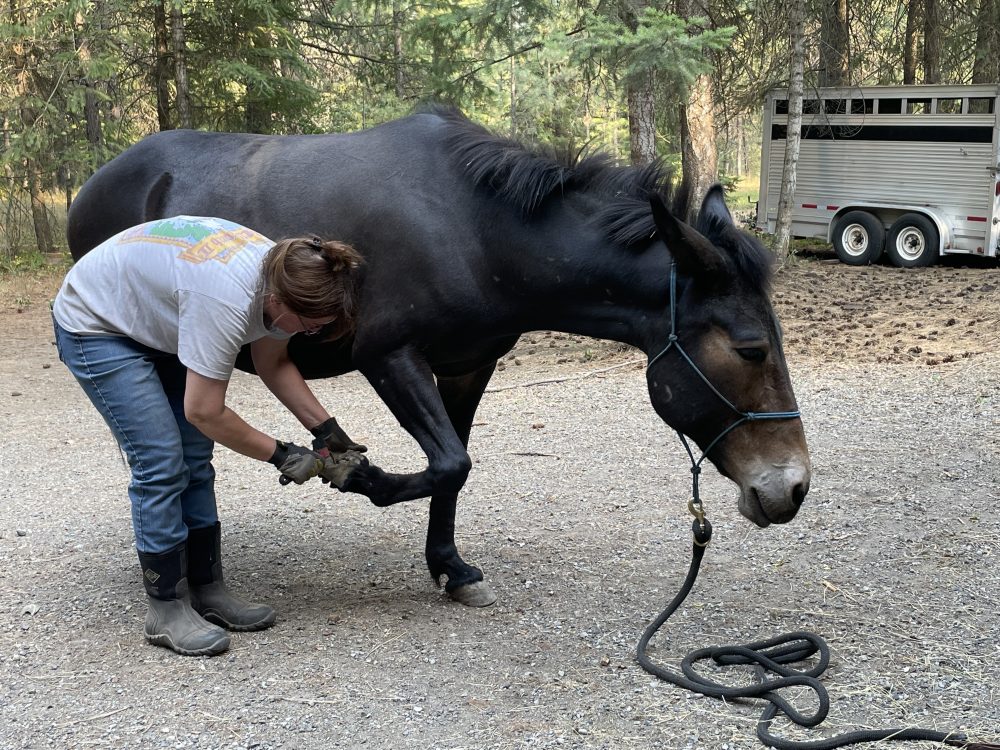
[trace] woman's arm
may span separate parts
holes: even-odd
[[[276,448],[275,439],[257,430],[248,424],[237,414],[226,406],[225,397],[229,381],[208,378],[189,369],[187,374],[184,401],[184,410],[187,420],[210,439],[251,458],[267,461],[274,455]]]
[[[268,388],[279,400],[300,422],[305,427],[311,430],[330,418],[329,414],[316,398],[299,371],[288,355],[287,340],[280,340],[266,337],[251,343],[251,354],[256,372]]]

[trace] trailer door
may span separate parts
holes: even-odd
[[[998,112],[998,104],[1000,104],[1000,96],[994,96],[992,103],[992,112],[994,116],[993,135],[993,162],[990,170],[993,176],[993,184],[994,194],[991,214],[989,216],[990,224],[987,231],[986,244],[984,250],[986,257],[995,257],[1000,256],[1000,118],[1000,112]]]
[[[987,243],[984,249],[986,257],[992,257],[1000,255],[1000,173],[995,169],[993,169],[995,186],[994,189],[995,195],[993,201],[993,209],[991,215],[990,226],[987,233]]]

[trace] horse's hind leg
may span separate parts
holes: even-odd
[[[486,606],[495,602],[497,597],[488,583],[484,581],[482,571],[466,563],[459,554],[455,541],[455,523],[458,493],[441,493],[432,496],[425,553],[429,571],[439,584],[441,576],[447,576],[446,590],[453,599],[469,606]],[[467,446],[475,413],[496,365],[495,361],[469,374],[457,377],[438,377],[437,386],[447,413],[463,445]]]

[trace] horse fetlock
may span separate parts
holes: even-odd
[[[425,550],[425,557],[429,572],[440,587],[440,576],[449,575],[449,571],[456,567],[456,560],[459,565],[464,565],[454,544],[451,544],[440,547],[427,547]]]
[[[465,563],[459,559],[461,566],[447,573],[447,581],[444,588],[447,593],[452,594],[461,588],[484,580],[484,574],[479,568]]]
[[[375,465],[365,462],[349,472],[340,489],[345,492],[350,492],[367,496],[377,505],[376,496],[381,497],[383,493],[379,493],[378,489],[387,477],[386,473]]]
[[[456,548],[452,546],[450,551],[443,554],[439,550],[437,554],[432,551],[428,550],[426,557],[428,569],[437,586],[440,587],[442,577],[446,578],[445,590],[450,593],[459,587],[472,583],[483,580],[484,576],[481,570],[465,562],[458,553]]]

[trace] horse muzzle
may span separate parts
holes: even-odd
[[[742,515],[763,529],[773,523],[781,524],[789,522],[794,518],[802,504],[809,489],[811,471],[809,465],[796,462],[778,465],[771,465],[749,472],[744,479],[737,480],[740,490],[739,509]]]

